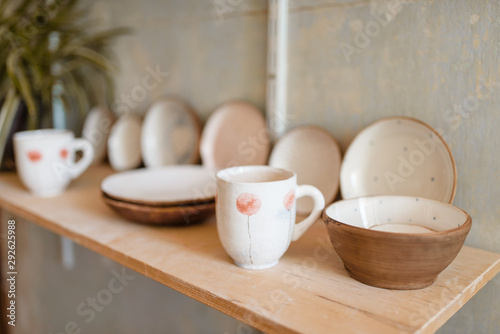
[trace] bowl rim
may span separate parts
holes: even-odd
[[[324,208],[322,216],[324,222],[327,226],[332,223],[336,223],[341,225],[344,228],[352,229],[359,232],[368,231],[375,236],[381,236],[379,237],[387,236],[405,238],[435,237],[439,236],[452,234],[464,230],[470,230],[472,223],[472,218],[466,211],[449,203],[439,201],[422,197],[398,195],[372,195],[340,200],[333,203]],[[363,198],[385,198],[383,197],[409,198],[417,198],[426,201],[434,202],[444,206],[450,206],[464,213],[466,217],[465,222],[459,226],[441,231],[420,233],[407,233],[373,230],[348,224],[333,218],[327,215],[327,209],[339,203],[344,202],[356,201]]]

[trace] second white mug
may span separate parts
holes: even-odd
[[[89,166],[93,160],[94,152],[92,145],[87,140],[81,139],[75,139],[73,132],[68,130],[48,129],[25,131],[19,132],[14,134],[14,147],[17,171],[20,178],[23,183],[34,195],[42,197],[56,196],[62,193],[71,181],[81,175]],[[75,163],[75,155],[76,151],[83,151],[83,156]]]

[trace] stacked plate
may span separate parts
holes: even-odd
[[[105,203],[121,216],[129,220],[147,224],[184,225],[202,221],[215,213],[215,183],[214,174],[201,166],[193,165],[180,165],[149,169],[141,169],[117,173],[104,179],[101,185],[102,194]]]

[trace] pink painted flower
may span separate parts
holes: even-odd
[[[68,155],[68,150],[66,149],[62,149],[60,152],[60,154],[61,158],[66,159]]]
[[[285,208],[289,211],[292,209],[295,199],[295,191],[296,190],[292,189],[285,195],[283,202]]]
[[[42,154],[40,152],[36,151],[29,151],[27,154],[29,159],[33,162],[37,162],[41,160],[42,158]]]
[[[250,244],[249,242],[249,255],[250,261],[253,265],[252,246],[252,241],[250,229],[250,216],[258,212],[261,206],[261,201],[257,195],[250,193],[241,193],[237,198],[236,202],[236,206],[239,212],[247,216],[247,224]]]
[[[258,212],[261,206],[261,201],[258,197],[257,195],[250,193],[243,193],[238,196],[238,197],[236,201],[236,204],[238,211],[244,215],[249,216],[253,215]]]

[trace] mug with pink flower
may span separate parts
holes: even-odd
[[[222,170],[217,173],[217,201],[216,206],[217,226],[219,237],[224,248],[236,265],[248,269],[262,269],[271,267],[277,264],[288,248],[290,243],[300,238],[305,232],[319,217],[325,205],[324,198],[318,189],[309,185],[297,185],[297,178],[296,174],[288,170],[267,166],[241,166]],[[314,207],[309,216],[300,223],[295,224],[296,208],[296,200],[303,196],[309,196],[313,199]]]

